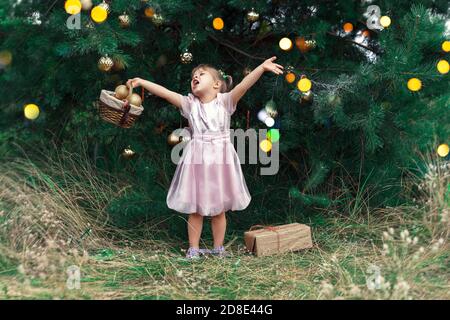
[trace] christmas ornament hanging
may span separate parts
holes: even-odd
[[[273,129],[269,129],[266,135],[267,139],[272,142],[277,142],[279,140],[280,136],[279,130],[277,129],[271,128]]]
[[[155,24],[153,25],[160,26],[164,23],[164,19],[162,15],[158,13],[154,13],[151,17],[151,21]]]
[[[193,58],[193,57],[192,53],[191,53],[187,51],[186,51],[181,54],[180,55],[180,59],[183,64],[188,64],[192,62]]]
[[[450,52],[450,41],[444,41],[442,44],[442,50],[446,52]]]
[[[65,3],[64,8],[65,6],[65,11],[69,14],[73,15],[77,14],[81,11],[82,5],[80,1],[78,0],[67,0]]]
[[[315,48],[316,46],[316,41],[314,40],[307,40],[306,39],[305,44],[307,48],[307,50],[310,50]]]
[[[370,31],[366,29],[367,30],[363,30],[361,34],[362,36],[366,38],[370,38]]]
[[[101,57],[98,62],[98,68],[102,71],[106,72],[110,71],[114,64],[113,60],[107,55]]]
[[[303,53],[305,53],[314,47],[315,47],[315,41],[313,40],[305,40],[305,38],[303,37],[298,37],[295,39],[295,43],[298,49]]]
[[[267,127],[272,127],[275,123],[275,122],[274,118],[273,118],[269,116],[264,120],[264,124],[265,123]]]
[[[295,77],[296,78],[294,73],[290,72],[286,74],[285,78],[288,83],[293,83],[295,81]]]
[[[312,85],[311,81],[307,78],[304,76],[303,75],[299,81],[298,80],[297,86],[300,91],[305,92],[309,91],[311,89]]]
[[[276,104],[274,100],[269,100],[265,105],[265,110],[268,115],[273,118],[275,118],[276,117],[278,113],[276,109]]]
[[[408,80],[407,86],[409,90],[414,91],[419,91],[421,89],[422,85],[421,80],[420,80],[417,78],[412,78]]]
[[[107,13],[108,14],[109,14],[111,10],[109,4],[104,1],[102,3],[97,6],[99,6],[105,9]]]
[[[151,18],[152,18],[155,13],[155,11],[153,7],[147,7],[146,9],[145,7],[144,13],[146,17]]]
[[[81,0],[82,10],[87,11],[91,9],[93,5],[92,0]]]
[[[123,150],[122,155],[125,159],[131,159],[135,154],[135,153],[130,147],[129,145],[128,147]]]
[[[174,146],[183,141],[183,136],[176,134],[173,132],[168,136],[167,141],[170,146]]]
[[[27,119],[31,120],[35,120],[38,117],[40,112],[39,107],[35,104],[29,104],[24,107],[24,115]]]
[[[445,157],[449,154],[450,150],[450,149],[449,145],[448,145],[444,143],[444,144],[439,145],[437,149],[437,152],[440,157]]]
[[[259,13],[257,13],[254,9],[253,7],[247,14],[247,20],[252,23],[257,21],[259,18]]]
[[[222,30],[224,27],[224,22],[222,18],[218,17],[216,17],[215,19],[214,17],[213,24],[213,28],[216,30]]]
[[[129,15],[128,15],[124,12],[123,14],[118,17],[119,23],[122,28],[126,28],[130,26],[130,19]]]
[[[445,60],[440,60],[437,65],[437,69],[441,74],[445,74],[449,72],[450,67],[448,62]]]
[[[289,38],[285,37],[279,40],[279,46],[282,50],[287,51],[291,49],[292,49],[292,42]]]
[[[309,91],[303,92],[300,95],[300,103],[301,105],[305,105],[312,104],[313,100],[313,94],[311,90],[307,90]]]
[[[3,50],[1,51],[0,52],[0,69],[1,69],[11,64],[12,60],[13,57],[11,52],[7,50]]]
[[[349,33],[353,31],[353,24],[348,22],[344,24],[343,27],[344,32]]]
[[[379,23],[384,27],[386,28],[390,26],[391,22],[391,21],[390,17],[386,16],[381,16],[383,17],[380,17]]]
[[[106,9],[102,6],[100,5],[96,5],[91,11],[91,19],[97,23],[102,23],[107,19],[108,13]]]
[[[265,139],[261,141],[260,146],[261,150],[263,150],[265,152],[269,152],[272,148],[272,143],[267,139]]]

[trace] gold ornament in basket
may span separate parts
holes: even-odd
[[[116,98],[114,91],[102,90],[100,95],[99,104],[99,110],[101,118],[106,121],[114,124],[120,127],[124,128],[128,128],[132,127],[135,121],[142,113],[144,109],[142,105],[139,106],[129,103],[129,101],[133,93],[133,87],[128,85],[129,93],[126,99],[122,100]],[[141,99],[143,103],[144,100],[144,88],[142,88]]]

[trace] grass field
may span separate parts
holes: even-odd
[[[19,160],[2,164],[0,179],[0,299],[446,299],[450,299],[449,205],[446,193],[450,179],[449,167],[432,166],[424,179],[416,182],[422,192],[415,205],[391,208],[370,209],[362,203],[343,212],[322,210],[307,221],[297,221],[311,225],[314,247],[308,250],[264,257],[257,257],[245,252],[242,232],[229,233],[226,245],[232,256],[225,258],[207,257],[197,261],[187,261],[184,257],[187,243],[176,238],[158,236],[158,225],[153,222],[139,226],[139,235],[113,228],[107,223],[105,207],[114,195],[116,184],[100,177],[88,163],[80,165],[77,159],[66,158],[63,162],[48,163],[45,171],[30,160]],[[80,281],[78,289],[67,272],[74,265],[80,270]]]

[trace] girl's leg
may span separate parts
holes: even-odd
[[[201,235],[203,223],[203,218],[204,217],[199,214],[195,213],[189,215],[188,224],[188,229],[189,243],[190,247],[199,249],[199,243]]]
[[[217,248],[223,246],[226,228],[226,220],[225,211],[220,214],[212,217],[212,219],[211,223],[213,235],[214,243],[214,248]]]

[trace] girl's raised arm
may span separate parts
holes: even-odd
[[[139,78],[134,78],[127,81],[127,86],[137,87],[140,86],[147,90],[151,93],[160,97],[166,100],[170,103],[178,108],[181,108],[182,95],[178,93],[172,91],[162,86],[152,82]]]
[[[273,62],[276,58],[276,55],[266,60],[243,79],[235,88],[231,90],[231,95],[235,104],[242,98],[249,88],[250,88],[254,85],[265,71],[270,71],[278,75],[282,74],[284,67],[280,65]]]

